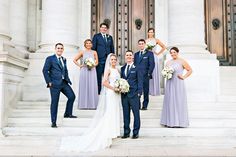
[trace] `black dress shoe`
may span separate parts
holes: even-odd
[[[125,134],[120,138],[124,139],[130,137],[130,135],[129,134]]]
[[[146,107],[142,107],[141,110],[147,110],[147,108]]]
[[[57,128],[57,127],[56,123],[52,123],[51,126],[53,128]]]
[[[77,116],[71,115],[64,115],[64,118],[77,118]]]
[[[132,139],[136,139],[140,136],[137,134],[136,134],[132,136]]]

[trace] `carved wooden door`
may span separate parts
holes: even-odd
[[[139,39],[144,38],[145,40],[148,27],[154,27],[154,0],[92,0],[92,22],[91,20],[92,28],[92,36],[99,31],[99,23],[105,22],[110,25],[109,34],[113,35],[115,46],[116,52],[119,57],[120,62],[124,64],[124,54],[126,50],[133,50],[134,52],[138,50],[137,43]]]

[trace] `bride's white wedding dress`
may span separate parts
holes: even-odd
[[[115,137],[120,136],[120,114],[121,98],[120,94],[115,93],[114,91],[105,87],[103,87],[101,94],[99,98],[99,102],[98,107],[94,116],[92,122],[89,127],[81,136],[77,136],[63,137],[61,143],[60,149],[61,151],[78,152],[90,152],[100,150],[110,146],[112,143],[112,138],[117,138]],[[111,86],[115,86],[114,85],[115,80],[120,78],[120,74],[118,70],[119,69],[109,68],[110,70],[110,74],[108,79]]]

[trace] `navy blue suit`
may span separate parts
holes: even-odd
[[[140,76],[143,74],[133,65],[133,67],[132,65],[126,76],[125,71],[127,64],[121,68],[121,78],[126,79],[128,82],[130,86],[129,92],[121,95],[122,99],[123,114],[124,124],[124,133],[125,135],[129,135],[130,133],[130,111],[132,110],[134,117],[133,135],[138,135],[140,127],[140,121],[139,102],[139,96],[137,96],[142,94],[143,83],[142,78],[144,77]]]
[[[114,53],[114,48],[113,39],[111,35],[106,35],[106,41],[104,38],[101,33],[97,33],[99,34],[95,34],[92,40],[93,45],[92,49],[96,51],[97,51],[98,56],[98,60],[99,62],[97,66],[96,67],[97,75],[98,87],[98,91],[100,94],[101,88],[102,76],[104,72],[105,64],[107,56],[111,53]]]
[[[72,115],[73,105],[75,99],[75,95],[73,91],[70,86],[71,84],[71,82],[68,75],[68,71],[66,61],[66,59],[62,57],[62,60],[64,64],[64,66],[59,65],[59,61],[56,55],[52,55],[52,56],[47,57],[43,68],[43,72],[44,78],[47,84],[47,88],[50,82],[53,85],[50,87],[51,101],[51,105],[50,109],[51,113],[51,119],[52,123],[56,123],[57,117],[58,108],[58,104],[60,93],[61,91],[68,99],[66,106],[65,115]]]
[[[153,52],[147,50],[146,49],[142,55],[141,56],[140,51],[135,53],[134,58],[134,63],[137,68],[142,72],[143,80],[143,88],[144,96],[143,107],[146,108],[147,108],[149,101],[149,79],[152,79],[152,75],[155,65],[154,57]]]

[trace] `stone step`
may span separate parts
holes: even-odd
[[[87,156],[100,157],[138,157],[145,157],[149,156],[158,157],[162,157],[166,156],[171,157],[183,156],[188,157],[208,157],[230,156],[234,157],[236,153],[235,149],[236,141],[235,137],[141,137],[135,140],[129,138],[127,139],[122,139],[118,138],[113,140],[113,144],[110,148],[96,152],[90,153],[63,152],[59,151],[60,142],[60,138],[58,138],[47,136],[41,136],[37,137],[31,136],[11,136],[6,138],[0,139],[0,147],[1,157],[53,157],[83,157]]]
[[[140,136],[144,138],[147,137],[181,137],[211,137],[215,136],[228,137],[230,136],[235,137],[236,135],[236,129],[234,128],[141,128],[140,132]],[[80,135],[86,130],[85,126],[84,128],[80,127],[79,128],[75,127],[65,127],[59,126],[58,128],[42,127],[7,127],[3,128],[3,133],[8,136],[54,136],[58,137],[65,136],[75,136]],[[122,130],[121,128],[121,134],[122,132],[123,128]]]
[[[166,146],[184,146],[188,147],[193,146],[199,148],[203,147],[214,148],[224,148],[235,147],[236,143],[236,137],[145,137],[141,137],[138,139],[134,140],[129,138],[125,139],[117,138],[118,139],[113,139],[113,142],[112,147],[117,147],[121,148],[130,147],[128,148],[135,147],[142,147],[143,145],[150,146],[157,146],[161,147]],[[45,146],[46,141],[48,145],[56,145],[60,142],[61,138],[58,138],[54,136],[50,137],[50,136],[10,136],[5,138],[1,138],[0,143],[0,147],[5,146]]]
[[[236,128],[236,119],[190,119],[190,127],[193,128]],[[48,118],[8,118],[8,126],[11,127],[49,127],[50,125],[50,119]],[[88,127],[89,125],[92,120],[92,118],[79,118],[77,119],[58,119],[57,123],[62,126],[65,127]],[[157,128],[163,128],[160,124],[160,119],[141,119],[141,125],[144,129],[146,127]],[[121,127],[123,122],[122,117],[121,119]],[[133,124],[133,117],[131,120],[131,124]]]
[[[206,110],[208,111],[202,110],[190,110],[189,113],[189,117],[192,118],[221,118],[219,119],[226,118],[236,118],[236,110],[232,111],[221,111],[223,110],[212,111]],[[41,110],[34,109],[36,110],[14,110],[11,115],[10,118],[31,117],[49,118],[50,116],[49,110],[48,109],[44,110],[39,109]],[[160,118],[161,112],[161,110],[155,109],[157,110],[152,109],[154,110],[150,110],[142,111],[140,112],[141,118]],[[96,110],[75,110],[74,113],[74,115],[76,115],[80,118],[91,117],[94,115],[95,111]],[[62,116],[64,112],[64,109],[60,110],[59,111],[59,116]]]

